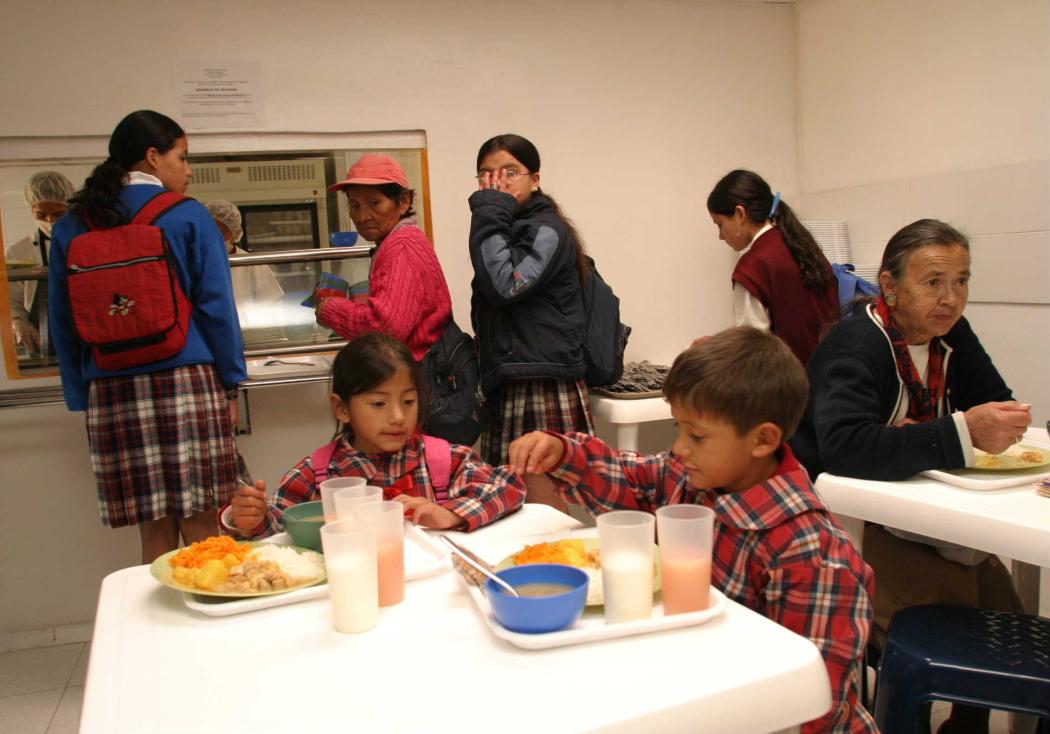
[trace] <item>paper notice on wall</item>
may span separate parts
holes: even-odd
[[[180,60],[174,62],[173,83],[179,111],[179,122],[188,129],[235,128],[256,128],[264,126],[264,110],[260,61],[222,61]]]

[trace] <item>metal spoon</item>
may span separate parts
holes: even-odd
[[[494,581],[513,597],[520,597],[519,593],[509,584],[497,575],[493,567],[445,535],[438,536],[461,560],[480,573]],[[464,575],[475,584],[476,580]]]

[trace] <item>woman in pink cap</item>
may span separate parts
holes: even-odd
[[[351,166],[344,180],[329,187],[329,191],[344,191],[347,197],[351,219],[360,236],[377,245],[370,268],[368,298],[360,301],[343,298],[317,298],[317,322],[332,329],[343,338],[352,339],[372,331],[381,331],[406,343],[416,359],[421,360],[428,350],[439,338],[451,318],[451,298],[444,275],[433,245],[414,221],[412,206],[414,195],[402,166],[388,156],[377,154],[365,154]]]

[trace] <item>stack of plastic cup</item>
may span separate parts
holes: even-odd
[[[334,500],[334,493],[341,489],[353,487],[364,486],[368,483],[364,477],[340,477],[326,480],[319,486],[323,509],[325,523],[334,522],[338,520]]]
[[[383,487],[362,484],[337,489],[332,498],[336,517],[339,521],[350,519],[354,516],[354,508],[359,505],[370,503],[380,503],[383,499]]]

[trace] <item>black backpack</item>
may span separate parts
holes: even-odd
[[[620,321],[619,300],[610,287],[600,276],[591,257],[587,257],[590,272],[586,283],[583,288],[583,301],[586,323],[584,354],[586,365],[585,381],[588,386],[597,387],[614,383],[621,377],[624,367],[624,353],[631,329]]]
[[[474,338],[462,332],[454,320],[450,320],[439,339],[426,353],[422,362],[422,370],[430,397],[429,413],[424,425],[424,433],[453,443],[472,446],[483,429],[486,415],[485,403],[480,384],[480,374]]]

